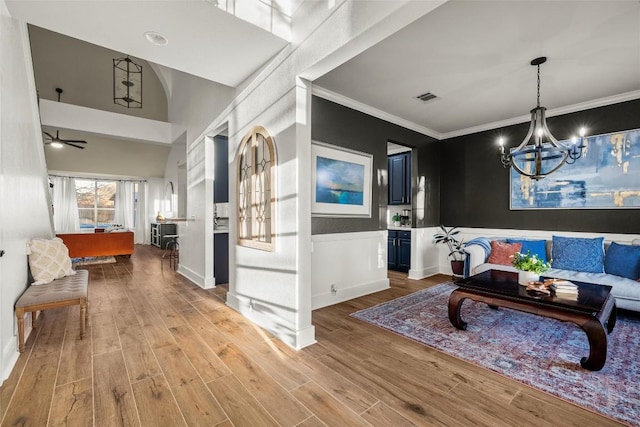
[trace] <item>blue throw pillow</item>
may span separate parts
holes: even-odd
[[[606,273],[628,278],[634,280],[638,280],[640,277],[640,245],[625,245],[612,242],[606,252],[604,264],[604,268]]]
[[[600,273],[604,273],[604,238],[571,238],[567,237],[553,236],[552,239],[553,244],[552,251],[552,268],[583,272]]]
[[[507,243],[522,243],[521,253],[525,254],[529,251],[531,255],[536,255],[538,259],[540,259],[545,262],[547,261],[546,248],[546,240],[538,240],[516,239],[507,239]]]

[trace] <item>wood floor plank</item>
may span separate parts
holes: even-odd
[[[99,354],[93,356],[94,400],[95,422],[97,426],[139,426],[139,420],[123,357],[121,350],[112,352]]]
[[[219,348],[217,354],[221,359],[234,373],[238,379],[270,413],[279,423],[286,425],[294,425],[306,419],[311,415],[308,410],[295,399],[260,367],[236,346],[232,343]]]
[[[322,423],[317,417],[313,416],[312,416],[297,425],[296,427],[326,427],[326,424]]]
[[[82,426],[93,426],[93,401],[92,380],[90,377],[82,380],[69,383],[56,387],[55,390],[52,405],[52,409],[49,418],[49,426],[67,426],[71,427]]]
[[[38,318],[37,327],[32,332],[37,334],[37,339],[35,340],[31,355],[31,357],[37,358],[51,354],[57,354],[61,351],[63,340],[65,333],[65,321],[68,310],[68,307],[46,311],[46,313],[42,312]]]
[[[184,325],[169,329],[185,354],[205,383],[216,379],[217,378],[231,374],[231,372],[225,364],[221,361],[213,350],[212,351],[197,333],[189,326]]]
[[[23,374],[14,392],[13,398],[4,418],[3,426],[41,426],[46,425],[56,379],[57,363],[59,355],[48,354],[38,357],[30,357]]]
[[[137,407],[142,426],[170,426],[175,427],[187,425],[170,390],[163,375],[158,376],[147,378],[132,385]]]
[[[152,348],[156,349],[162,347],[176,345],[172,335],[164,325],[159,314],[153,311],[143,311],[136,314],[142,327],[143,332]]]
[[[154,354],[148,344],[145,343],[133,349],[123,351],[123,354],[129,377],[132,384],[138,381],[157,376],[162,373]]]
[[[411,427],[417,425],[403,417],[398,413],[382,402],[379,402],[370,408],[362,413],[362,417],[369,422],[372,426],[381,427],[393,426],[396,427]]]
[[[117,331],[120,339],[122,350],[131,350],[138,349],[143,346],[147,346],[148,345],[146,336],[141,325],[136,321],[136,323],[121,326],[117,327]]]
[[[188,425],[214,425],[223,421],[227,416],[191,364],[180,348],[176,346],[171,346],[155,350],[158,360],[169,385],[179,405]]]
[[[215,397],[222,405],[232,424],[236,426],[280,426],[277,422],[238,380],[233,374],[207,383],[207,385]]]
[[[369,423],[360,417],[312,381],[306,384],[292,391],[292,394],[319,418],[323,422],[328,425],[335,426],[341,426],[345,425],[352,426],[369,426]]]
[[[91,330],[89,327],[84,339],[79,339],[77,330],[67,331],[64,339],[57,380],[58,386],[91,377],[92,373],[91,366],[92,344],[91,337]]]
[[[227,344],[230,340],[221,332],[207,319],[198,311],[194,308],[183,311],[181,313],[193,330],[206,342],[209,347],[215,351],[217,347]]]
[[[94,314],[90,315],[93,347],[93,355],[115,351],[121,348],[120,340],[114,318],[111,312],[104,312],[102,313]]]
[[[169,302],[164,296],[159,296],[152,299],[151,298],[151,302],[157,312],[160,316],[164,324],[168,328],[184,325],[186,321],[180,314]]]

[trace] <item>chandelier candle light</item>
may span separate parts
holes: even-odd
[[[575,136],[571,138],[572,143],[568,146],[558,142],[548,129],[545,114],[546,108],[540,105],[540,65],[546,62],[547,57],[540,57],[532,60],[530,64],[537,67],[537,107],[531,110],[531,123],[527,134],[519,146],[507,153],[504,146],[505,140],[501,137],[498,141],[500,148],[502,165],[506,168],[511,167],[523,176],[538,180],[554,172],[566,163],[571,164],[581,157],[585,147],[584,138],[586,131],[583,127],[579,132],[579,138]]]

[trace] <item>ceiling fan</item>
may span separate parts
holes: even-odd
[[[59,137],[59,132],[57,129],[56,132],[55,137],[51,134],[45,131],[42,132],[49,138],[49,141],[45,142],[45,145],[50,145],[55,148],[62,148],[64,144],[80,149],[84,149],[86,147],[76,144],[85,144],[88,142],[83,140],[79,140],[63,139]],[[60,87],[55,89],[58,94],[58,102],[60,102],[60,96],[63,91]]]

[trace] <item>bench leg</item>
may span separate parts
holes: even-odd
[[[31,314],[32,325],[32,329],[35,329],[37,325],[37,311],[32,311]]]
[[[86,300],[80,303],[80,339],[83,339],[85,335],[86,322],[87,310],[87,304]]]
[[[21,308],[16,308],[16,313],[18,325],[19,352],[21,353],[23,352],[25,348],[24,339],[24,310]]]

